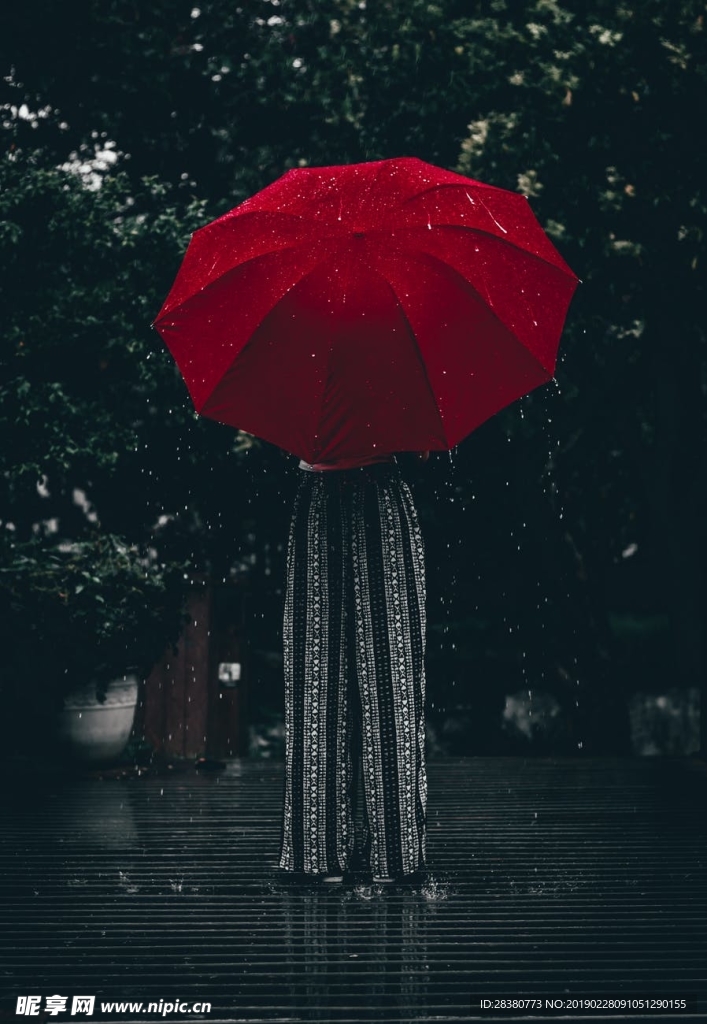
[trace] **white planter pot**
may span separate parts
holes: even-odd
[[[118,758],[125,748],[133,726],[138,695],[138,677],[132,673],[108,683],[105,703],[100,703],[96,697],[96,688],[95,684],[73,690],[64,700],[64,709],[58,713],[57,737],[62,748],[75,759],[90,763],[106,762]]]

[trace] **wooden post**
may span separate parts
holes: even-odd
[[[244,632],[245,618],[245,587],[234,582],[228,582],[214,587],[212,610],[212,643],[213,661],[210,679],[208,715],[208,755],[215,758],[241,756],[247,753],[248,745],[247,715],[248,665]]]

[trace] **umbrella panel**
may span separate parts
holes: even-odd
[[[414,338],[389,286],[363,260],[335,260],[321,264],[292,288],[264,319],[203,407],[203,414],[244,429],[310,461],[324,461],[379,452],[414,449],[415,437],[432,432],[440,448],[444,445],[443,427]]]
[[[548,379],[548,373],[496,317],[469,284],[460,285],[454,272],[437,263],[405,254],[373,260],[363,244],[359,256],[337,257],[319,265],[290,290],[268,314],[224,374],[200,410],[206,415],[244,429],[310,461],[331,461],[379,452],[448,448],[512,400]]]

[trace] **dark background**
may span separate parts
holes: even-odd
[[[432,748],[455,753],[575,753],[684,752],[695,739],[695,700],[705,685],[705,277],[707,76],[705,6],[696,2],[419,2],[204,2],[79,2],[68,5],[26,0],[3,10],[0,41],[3,154],[0,164],[0,319],[3,333],[0,382],[0,543],[5,591],[22,543],[33,540],[40,557],[62,541],[106,533],[149,548],[155,567],[188,564],[216,579],[248,576],[246,640],[251,666],[251,720],[255,729],[276,726],[282,717],[282,617],[286,543],[298,461],[247,435],[197,417],[171,357],[150,325],[171,285],[191,232],[294,167],[413,156],[522,193],[581,282],[569,312],[555,379],[490,420],[449,454],[434,453],[425,465],[400,457],[419,511],[426,548],[428,589],[428,714]],[[44,616],[28,658],[26,628],[38,587],[3,604],[4,645],[22,687],[59,686],[40,654],[51,649],[51,614]],[[651,713],[662,717],[663,741],[649,738]]]

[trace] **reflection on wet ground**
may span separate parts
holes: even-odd
[[[684,1019],[672,1011],[624,1014],[622,1020],[702,1020],[707,1013],[707,765],[698,759],[484,757],[429,762],[428,843],[429,879],[411,886],[374,886],[362,871],[348,884],[297,883],[277,872],[283,763],[231,760],[221,774],[184,771],[171,776],[122,778],[48,777],[24,792],[7,787],[3,807],[0,962],[4,1014],[14,1018],[18,995],[42,995],[38,1020],[68,1018],[73,995],[144,1003],[143,1009],[92,1013],[92,1019],[131,1021],[435,1021],[530,1019],[522,1011],[480,1011],[479,999],[581,995],[697,996],[701,1005]],[[183,1010],[147,1014],[149,1000],[182,1002]],[[67,1010],[47,1017],[45,996],[68,996]],[[196,1001],[210,1001],[211,1012],[189,1012]],[[581,1019],[617,1019],[599,1014]]]

